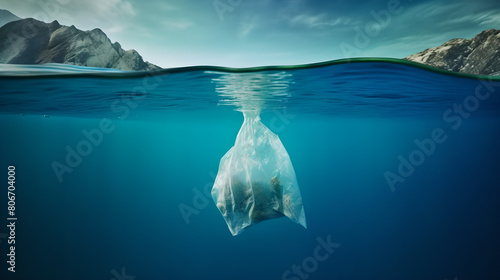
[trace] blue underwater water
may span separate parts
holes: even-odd
[[[0,228],[0,279],[277,279],[500,279],[500,78],[454,74],[402,61],[382,59],[365,59],[296,67],[272,67],[241,70],[216,67],[193,67],[148,73],[126,72],[57,65],[0,67],[0,167],[2,223],[8,224],[7,166],[15,166],[16,225],[15,232],[15,273],[8,271],[8,227]],[[249,228],[237,236],[232,236],[209,194],[222,157],[232,146],[243,121],[242,109],[260,109],[263,123],[278,134],[292,161],[302,195],[308,225],[307,230],[286,218],[273,219]]]

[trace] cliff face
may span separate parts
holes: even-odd
[[[453,39],[440,46],[424,50],[424,51],[409,56],[404,59],[425,64],[451,71],[480,75],[500,75],[500,30],[491,29],[483,31],[471,39]]]
[[[103,31],[96,29],[89,31],[83,31],[74,27],[62,26],[57,21],[46,23],[30,18],[7,23],[0,28],[0,63],[25,64],[59,63],[93,67],[110,68],[132,71],[145,71],[162,69],[160,67],[144,61],[140,55],[134,50],[123,50],[118,43],[112,43]]]

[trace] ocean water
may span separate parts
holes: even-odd
[[[187,279],[500,279],[500,79],[451,73],[399,60],[364,58],[300,66],[231,69],[219,67],[196,67],[172,69],[151,73],[136,73],[58,65],[22,66],[2,65],[0,75],[0,167],[2,223],[8,224],[8,166],[15,166],[15,272],[8,271],[11,231],[5,225],[0,228],[0,279],[114,279],[118,280]],[[249,228],[237,236],[232,236],[209,194],[222,156],[231,148],[243,121],[241,110],[261,109],[262,122],[279,136],[293,163],[302,195],[308,226],[307,230],[286,218],[270,220]]]

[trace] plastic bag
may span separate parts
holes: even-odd
[[[288,154],[278,137],[261,122],[258,111],[244,112],[244,122],[237,136],[235,144],[221,159],[218,173],[211,193],[213,199],[226,222],[232,235],[237,235],[244,229],[265,220],[286,216],[296,223],[306,227],[306,220],[301,196],[294,169]]]

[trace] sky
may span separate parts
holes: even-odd
[[[430,47],[438,46],[453,38],[470,38],[483,30],[494,28],[500,29],[500,6],[497,0],[331,0],[327,1],[305,0],[119,0],[0,0],[0,9],[6,9],[23,18],[31,17],[47,22],[57,20],[64,25],[73,25],[82,30],[102,29],[113,42],[118,41],[124,49],[136,49],[147,61],[165,68],[199,65],[215,65],[233,67],[246,67],[270,65],[290,65],[311,63],[353,57],[387,57],[402,58]]]

